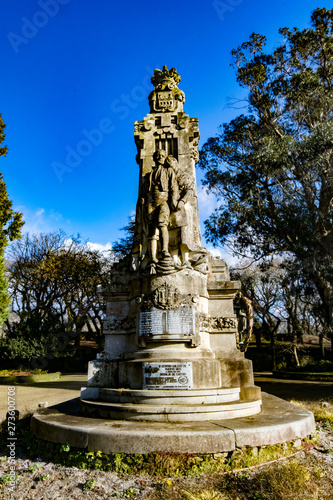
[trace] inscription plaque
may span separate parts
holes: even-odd
[[[192,389],[193,385],[192,374],[192,362],[176,362],[154,363],[143,362],[143,389]]]
[[[150,336],[157,335],[195,335],[195,309],[191,306],[182,306],[176,309],[166,310],[161,310],[156,308],[152,308],[148,311],[140,311],[139,331],[140,335],[146,335]]]

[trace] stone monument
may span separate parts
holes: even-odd
[[[105,348],[88,367],[88,387],[82,391],[81,405],[84,415],[111,419],[174,422],[232,418],[257,414],[261,408],[260,389],[254,386],[252,364],[236,346],[238,320],[232,304],[241,283],[230,280],[228,268],[224,260],[213,256],[203,247],[200,233],[195,168],[198,157],[199,128],[197,118],[190,118],[183,110],[185,95],[178,87],[180,77],[174,67],[169,71],[165,65],[162,70],[156,70],[151,80],[154,88],[149,97],[150,113],[141,121],[135,122],[135,138],[139,171],[139,183],[133,243],[130,255],[115,266],[108,289],[103,291],[106,302],[106,318],[104,322]]]
[[[313,433],[315,429],[313,413],[263,392],[254,385],[252,365],[237,348],[238,319],[232,304],[241,284],[230,280],[228,268],[224,260],[214,257],[202,246],[199,224],[195,169],[198,153],[199,130],[197,118],[191,118],[183,112],[184,94],[178,87],[180,77],[174,67],[169,72],[165,66],[162,71],[156,69],[152,79],[154,89],[149,96],[150,112],[142,121],[135,122],[135,137],[139,170],[139,184],[133,245],[129,256],[114,266],[108,289],[103,291],[106,303],[106,317],[104,322],[105,348],[89,365],[87,387],[81,389],[81,409],[74,400],[62,405],[40,409],[32,416],[31,429],[39,438],[92,451],[127,453],[167,452],[212,453],[231,451],[246,446],[262,446],[290,441]]]

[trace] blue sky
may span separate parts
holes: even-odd
[[[161,2],[144,0],[115,2],[111,0],[9,0],[1,5],[0,36],[2,76],[0,80],[1,112],[6,126],[6,144],[10,150],[6,158],[0,158],[0,169],[4,176],[14,208],[24,213],[25,231],[49,232],[62,228],[69,234],[80,234],[91,242],[106,246],[120,237],[122,228],[135,208],[138,182],[138,167],[135,160],[136,150],[133,137],[134,121],[142,119],[149,111],[147,97],[151,89],[150,78],[154,68],[176,67],[182,78],[179,87],[186,93],[184,111],[192,117],[198,117],[201,134],[200,146],[209,137],[216,134],[218,125],[233,118],[238,112],[228,106],[228,98],[245,96],[237,84],[229,53],[247,39],[253,31],[268,37],[268,47],[273,48],[281,43],[278,28],[286,26],[303,29],[309,25],[311,12],[318,6],[330,8],[329,4],[310,0],[217,0],[190,0]],[[202,222],[214,207],[214,200],[199,187],[199,209]]]

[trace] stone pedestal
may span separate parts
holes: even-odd
[[[209,273],[203,274],[192,269],[184,269],[172,274],[137,277],[136,273],[129,273],[126,291],[114,275],[114,283],[105,294],[107,305],[107,317],[104,324],[105,350],[89,363],[88,378],[88,389],[83,389],[81,407],[86,416],[125,420],[176,421],[191,421],[234,418],[259,413],[261,405],[260,389],[254,386],[251,361],[245,359],[236,344],[237,318],[234,313],[233,302],[240,284],[229,280],[225,261],[209,256]]]

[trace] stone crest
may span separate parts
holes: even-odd
[[[151,80],[155,88],[149,96],[149,101],[151,109],[151,112],[172,112],[178,109],[178,102],[183,103],[185,100],[185,95],[177,86],[181,79],[176,70],[176,68],[171,68],[169,71],[165,65],[162,70],[155,69],[154,74]]]
[[[200,331],[207,331],[211,332],[215,330],[215,331],[232,330],[237,328],[237,319],[229,317],[208,317],[200,314]]]
[[[155,307],[162,309],[172,309],[180,306],[182,302],[181,299],[181,295],[178,289],[164,282],[161,287],[155,290],[152,295],[152,301]]]
[[[163,283],[160,287],[156,288],[150,295],[139,299],[143,302],[144,309],[145,308],[155,307],[159,309],[168,310],[177,308],[183,305],[191,305],[197,299],[190,294],[186,295],[181,294],[179,290],[175,287],[167,283]]]
[[[128,318],[120,319],[116,316],[112,315],[110,315],[106,317],[106,318],[103,322],[103,330],[104,332],[115,331],[128,331],[132,329],[135,329],[135,319],[131,318]]]

